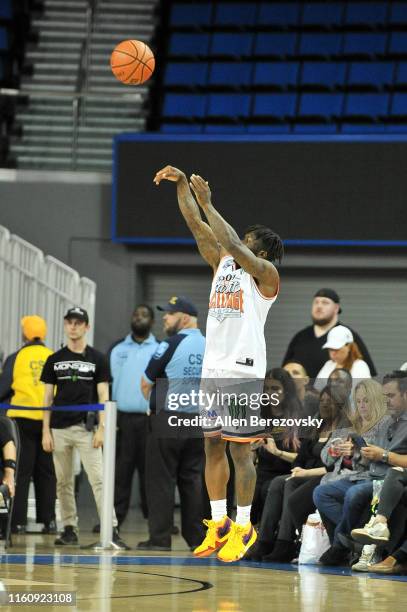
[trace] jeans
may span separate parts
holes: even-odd
[[[370,504],[373,492],[373,484],[371,480],[360,482],[349,481],[348,479],[344,479],[334,482],[316,487],[313,494],[314,503],[320,512],[336,525],[334,535],[333,544],[339,544],[338,538],[338,534],[348,534],[355,528],[364,525],[370,513]]]

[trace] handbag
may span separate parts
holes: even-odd
[[[309,515],[302,529],[301,544],[298,563],[301,564],[317,564],[320,558],[330,546],[329,538],[318,511]]]

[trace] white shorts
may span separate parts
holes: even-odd
[[[250,400],[263,392],[264,378],[258,378],[234,371],[204,368],[202,372],[200,389],[203,400],[200,407],[200,416],[206,420],[203,429],[205,437],[219,436],[227,440],[239,442],[246,442],[265,437],[266,433],[265,428],[256,422],[256,418],[260,417],[260,408],[252,409]]]

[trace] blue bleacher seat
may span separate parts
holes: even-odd
[[[256,135],[265,134],[285,134],[290,133],[290,124],[251,124],[247,126],[247,132],[251,134],[258,134]]]
[[[256,35],[255,50],[255,55],[267,55],[279,57],[294,55],[296,47],[297,35],[295,32],[289,33],[260,33]]]
[[[392,84],[393,80],[394,66],[394,62],[353,62],[350,67],[348,79],[348,85],[353,86],[368,86],[376,88],[382,88],[383,86]]]
[[[328,27],[334,25],[340,25],[342,21],[343,9],[343,4],[338,2],[329,3],[313,2],[310,3],[306,2],[303,7],[302,23],[305,25],[322,26]]]
[[[172,6],[170,18],[170,26],[208,26],[211,24],[212,14],[212,4],[208,3],[202,4],[197,4],[177,3]]]
[[[182,62],[169,62],[166,67],[164,81],[165,86],[171,85],[190,86],[205,85],[207,82],[208,64],[204,62],[194,62],[190,63]]]
[[[211,55],[220,55],[234,57],[247,56],[251,55],[253,38],[253,35],[249,33],[214,33],[212,36],[212,42],[210,51]]]
[[[304,33],[301,35],[300,46],[300,55],[320,56],[322,57],[332,55],[337,55],[340,53],[342,44],[342,34],[336,33]]]
[[[306,93],[301,95],[300,108],[298,115],[300,117],[322,117],[327,119],[333,116],[340,116],[342,112],[343,100],[343,94],[339,93],[314,93],[312,94]]]
[[[321,124],[315,123],[298,123],[293,126],[293,131],[298,134],[332,134],[337,133],[337,127],[335,123],[325,123]]]
[[[345,110],[344,115],[349,116],[365,116],[371,118],[387,115],[388,111],[389,94],[385,93],[367,93],[363,94],[355,93],[351,93],[346,96]]]
[[[341,124],[341,132],[347,134],[365,134],[386,133],[386,124],[382,123],[375,124],[373,123],[360,124],[352,123],[345,123],[347,122]]]
[[[263,2],[260,4],[257,21],[258,25],[261,25],[285,27],[294,26],[298,24],[299,14],[299,3]]]
[[[378,54],[384,54],[386,47],[387,33],[345,33],[344,48],[344,53],[350,55],[355,55],[372,56]]]
[[[391,12],[389,20],[390,24],[399,25],[407,24],[407,2],[392,2],[391,8]]]
[[[0,3],[0,19],[7,20],[11,20],[12,18],[12,0],[1,0]]]
[[[390,39],[389,52],[395,55],[407,55],[407,32],[393,32]]]
[[[301,79],[302,85],[323,87],[326,88],[332,88],[336,86],[341,86],[345,83],[346,64],[342,62],[304,62]]]
[[[219,3],[216,8],[215,24],[225,26],[227,25],[246,26],[254,25],[255,21],[257,8],[256,3],[251,3],[248,2],[244,3]]]
[[[197,133],[202,133],[203,129],[203,126],[198,124],[178,124],[163,123],[160,128],[160,132],[165,133],[177,134],[181,134],[186,133],[186,134]]]
[[[9,39],[7,29],[4,27],[0,27],[0,50],[7,50],[9,47]]]
[[[210,94],[207,115],[212,117],[217,116],[234,118],[239,117],[248,117],[250,112],[251,94],[238,94],[232,93],[230,94]]]
[[[209,76],[209,85],[218,85],[236,86],[249,85],[251,82],[251,77],[253,68],[253,64],[249,62],[214,62],[211,66]]]
[[[390,114],[398,116],[407,116],[407,93],[394,93],[392,101]]]
[[[297,95],[293,93],[285,94],[278,93],[276,94],[264,94],[260,93],[255,95],[254,111],[253,116],[267,116],[282,119],[285,117],[291,117],[295,115],[296,99]]]
[[[206,96],[199,94],[177,94],[167,93],[164,100],[163,117],[202,117],[205,115],[206,103]]]
[[[275,86],[283,88],[289,86],[296,86],[299,68],[299,62],[256,62],[253,81],[253,85],[264,85]]]
[[[396,75],[396,81],[398,85],[407,85],[407,62],[399,62],[398,65]]]
[[[173,55],[187,56],[188,55],[207,55],[209,50],[209,44],[210,38],[208,34],[197,33],[193,34],[189,33],[175,33],[171,36],[169,48],[169,53]]]
[[[226,125],[220,124],[212,124],[208,123],[204,125],[204,132],[214,134],[245,134],[247,131],[246,126],[241,124]]]
[[[386,22],[388,2],[375,2],[370,1],[368,2],[348,2],[347,4],[345,16],[345,23],[349,25],[384,25]]]

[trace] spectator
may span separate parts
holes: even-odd
[[[44,412],[43,429],[43,447],[46,452],[53,452],[53,457],[57,481],[57,493],[60,504],[63,532],[55,541],[55,545],[77,545],[77,511],[74,493],[73,450],[77,448],[90,483],[100,517],[102,505],[102,450],[104,435],[104,411],[99,412],[99,426],[94,434],[92,426],[87,424],[87,412],[85,407],[83,411],[63,410],[49,410]],[[87,345],[86,336],[89,326],[88,312],[78,306],[68,310],[64,318],[64,329],[68,344],[47,358],[40,378],[45,384],[45,407],[93,404],[97,401],[103,405],[109,398],[109,370],[106,358],[92,347]],[[113,521],[113,540],[117,548],[128,548],[120,538],[117,527],[117,520],[114,512]]]
[[[8,423],[8,418],[0,415],[0,445],[1,449],[0,462],[0,481],[2,484],[7,486],[10,497],[15,497],[15,480],[16,458],[16,447],[11,433],[11,429]]]
[[[271,432],[272,436],[252,446],[256,448],[257,460],[256,470],[257,476],[251,511],[251,521],[254,525],[260,522],[264,504],[270,484],[277,476],[289,476],[292,464],[296,457],[300,445],[296,430],[292,428],[280,427],[273,427]],[[278,405],[270,402],[269,410],[271,414],[266,416],[278,418],[294,418],[301,412],[301,404],[297,395],[297,388],[291,376],[282,368],[275,368],[265,373],[264,392],[269,395],[277,394],[279,399]]]
[[[327,384],[333,387],[338,388],[342,387],[349,397],[351,396],[353,384],[352,374],[347,369],[343,368],[335,368],[328,377]]]
[[[371,517],[370,521],[362,528],[352,530],[351,534],[353,539],[366,545],[384,545],[388,544],[390,537],[389,522],[396,508],[404,496],[407,502],[407,454],[400,462],[405,467],[394,467],[388,470],[382,487],[376,515]],[[403,569],[403,565],[407,565],[407,548],[405,542],[401,547],[394,555],[390,555],[383,561],[367,568],[367,571],[377,571],[380,573],[397,573]],[[404,521],[404,531],[406,525],[406,521]],[[405,513],[407,516],[407,507]]]
[[[141,391],[141,378],[148,364],[158,345],[157,341],[151,331],[154,320],[153,310],[148,306],[141,304],[134,310],[131,321],[131,332],[122,340],[116,343],[110,354],[110,366],[113,379],[112,390],[112,399],[116,401],[118,410],[117,417],[118,432],[117,439],[115,485],[115,508],[119,526],[123,523],[128,512],[130,501],[133,475],[136,468],[138,472],[141,506],[144,517],[147,518],[147,507],[145,491],[145,451],[148,426],[148,418],[149,406]]]
[[[319,400],[319,394],[314,392],[314,390],[309,390],[308,387],[310,380],[306,371],[302,364],[293,362],[287,362],[282,368],[287,371],[293,379],[297,389],[297,394],[302,406],[301,417],[314,416],[318,410]]]
[[[269,486],[265,503],[257,542],[246,558],[257,561],[263,560],[270,561],[289,562],[296,555],[295,530],[300,531],[309,514],[313,512],[315,508],[312,497],[313,491],[327,471],[320,457],[321,451],[334,430],[348,423],[347,417],[348,407],[347,396],[327,386],[321,393],[318,417],[324,420],[320,429],[315,428],[308,439],[302,440],[298,455],[294,461],[290,476],[282,475],[273,479]]]
[[[335,525],[335,532],[331,536],[332,546],[320,559],[321,563],[328,565],[340,565],[348,558],[348,550],[343,545],[343,535],[348,536],[353,529],[363,525],[369,511],[373,490],[372,479],[383,480],[390,466],[401,466],[406,459],[402,456],[407,454],[407,372],[396,371],[391,374],[386,375],[383,380],[383,391],[387,404],[387,408],[390,418],[383,418],[375,432],[373,439],[366,440],[370,445],[360,448],[360,456],[369,463],[369,470],[363,473],[356,473],[336,482],[321,485],[314,490],[314,501],[321,514],[324,522],[328,521],[331,525]],[[355,444],[349,441],[344,443],[340,452],[344,455],[353,455],[356,450]],[[364,438],[368,437],[365,432]]]
[[[146,488],[148,508],[149,539],[138,544],[138,550],[171,550],[171,536],[173,521],[175,486],[178,486],[181,503],[181,533],[190,548],[194,549],[202,541],[203,494],[204,446],[202,437],[187,437],[186,432],[169,427],[169,414],[182,418],[199,413],[199,407],[191,405],[169,412],[167,401],[171,394],[186,393],[199,386],[205,345],[205,339],[197,325],[197,308],[185,297],[172,297],[165,307],[157,307],[163,312],[164,330],[168,337],[166,341],[162,342],[147,366],[142,382],[143,393],[146,398],[150,396],[150,406],[152,413],[150,418],[151,430],[147,439],[146,464]]]
[[[54,467],[51,456],[42,449],[42,432],[43,410],[23,410],[23,406],[43,408],[45,387],[40,381],[43,365],[52,351],[44,345],[47,330],[46,323],[41,317],[34,315],[22,317],[21,324],[24,345],[6,359],[0,379],[0,401],[8,400],[15,408],[8,410],[7,415],[15,419],[19,432],[21,447],[17,478],[18,484],[14,502],[12,528],[13,533],[24,533],[26,529],[29,488],[31,478],[33,478],[37,505],[37,523],[44,523],[43,533],[56,533],[55,518],[56,480]]]
[[[322,348],[328,348],[330,359],[326,362],[317,375],[314,387],[320,389],[325,385],[329,376],[336,368],[340,368],[348,370],[355,381],[371,377],[369,367],[366,362],[362,360],[362,356],[350,330],[342,325],[338,325],[331,329],[327,337],[327,341]]]
[[[338,315],[341,311],[339,295],[332,289],[323,288],[316,293],[313,300],[311,313],[313,324],[297,333],[290,342],[282,364],[293,361],[302,364],[311,379],[315,378],[328,358],[328,350],[321,350],[327,339],[327,335],[330,330],[337,325],[343,325],[338,319]],[[372,376],[375,376],[377,373],[364,342],[357,333],[352,330],[351,331],[364,359],[367,363]]]

